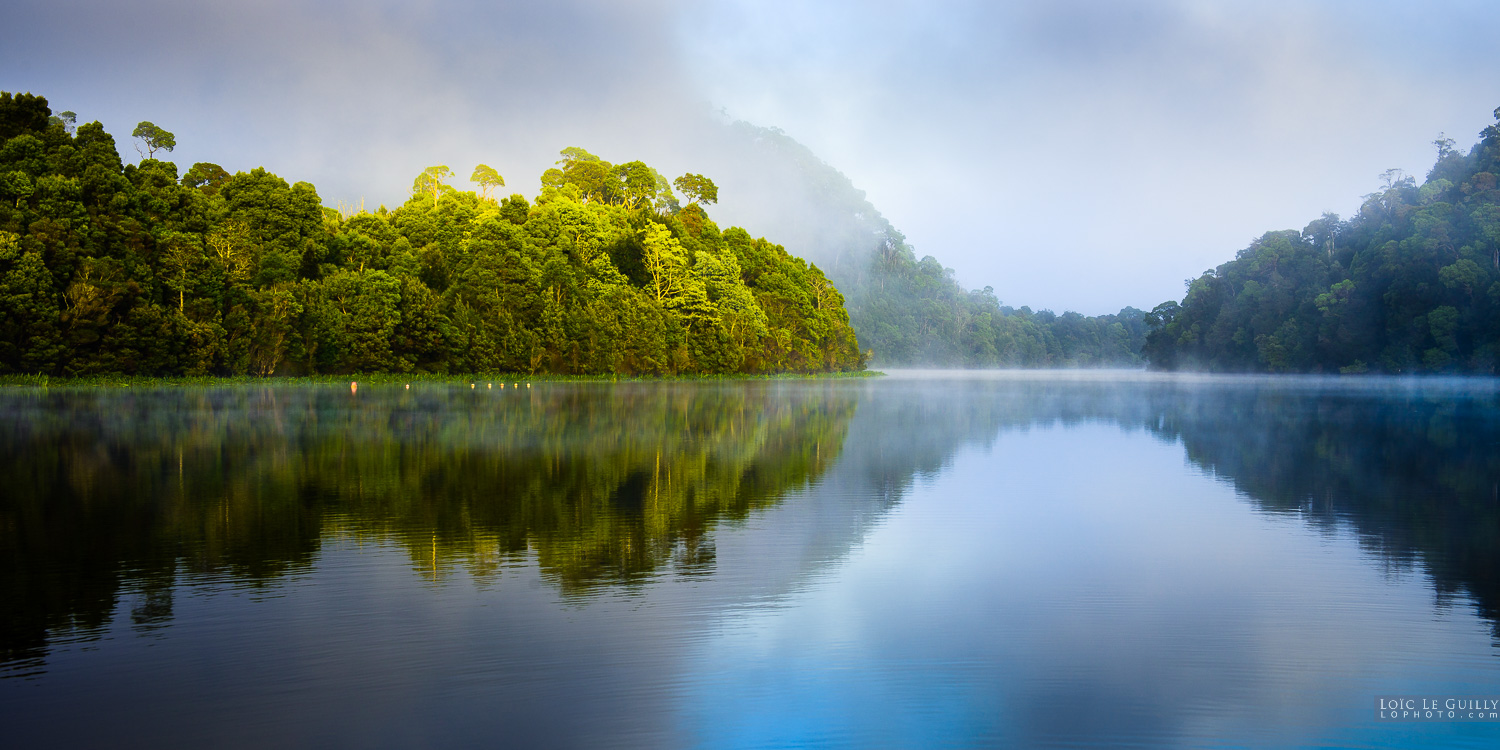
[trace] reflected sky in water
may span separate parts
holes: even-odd
[[[424,384],[423,390],[305,388],[0,393],[0,469],[10,480],[0,492],[0,603],[7,612],[0,675],[0,722],[15,743],[155,745],[685,747],[1241,746],[1246,745],[1493,746],[1500,724],[1377,724],[1372,705],[1378,694],[1500,694],[1496,623],[1500,411],[1493,382],[1198,378],[1121,374],[898,373],[870,381],[540,385],[523,395]]]

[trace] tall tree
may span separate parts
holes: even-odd
[[[691,203],[698,203],[709,205],[717,202],[718,192],[716,185],[708,178],[702,175],[689,173],[682,176],[673,181],[673,185],[687,197]]]
[[[143,155],[147,158],[153,158],[156,151],[161,150],[171,152],[175,147],[176,143],[174,134],[159,127],[148,121],[141,121],[132,132],[132,136],[140,141],[136,149],[140,152],[143,144],[145,148]]]
[[[491,194],[495,188],[505,187],[505,180],[496,170],[487,165],[479,164],[475,168],[469,180],[480,186],[482,197],[487,200],[492,200]]]
[[[51,116],[50,121],[63,127],[64,131],[70,135],[74,133],[76,129],[76,122],[77,114],[71,111],[63,111]]]
[[[444,182],[447,178],[451,178],[455,175],[447,165],[436,165],[427,168],[415,178],[412,188],[413,194],[428,194],[435,198],[439,196],[445,189],[452,190]]]

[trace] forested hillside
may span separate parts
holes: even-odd
[[[782,131],[736,122],[732,127],[754,155],[753,168],[767,172],[767,181],[800,186],[798,191],[788,190],[768,221],[784,222],[777,234],[819,263],[846,297],[851,323],[876,364],[963,367],[1006,367],[1139,366],[1146,332],[1143,311],[1128,306],[1117,314],[1094,317],[1003,305],[989,287],[968,292],[957,283],[952,272],[931,255],[919,259],[907,241],[846,177]]]
[[[113,138],[96,122],[74,127],[72,112],[53,115],[42,97],[3,93],[0,102],[0,372],[57,374],[230,375],[369,372],[690,373],[826,372],[862,369],[864,362],[840,294],[818,268],[737,227],[721,231],[704,210],[718,197],[712,180],[688,173],[671,183],[641,161],[612,165],[581,149],[567,148],[536,199],[492,196],[505,180],[483,164],[472,173],[479,192],[453,189],[448,167],[432,167],[415,180],[411,199],[393,211],[339,211],[324,207],[312,184],[286,181],[261,169],[231,175],[215,164],[197,163],[182,174],[174,163],[151,158],[176,146],[171,133],[145,122],[134,132],[147,156],[137,164],[123,164]]]
[[[1454,148],[1454,141],[1439,136],[1436,161],[1422,184],[1394,169],[1384,174],[1385,188],[1367,197],[1357,215],[1347,221],[1328,213],[1300,231],[1268,232],[1237,254],[1236,258],[1190,282],[1185,299],[1159,304],[1147,317],[1151,328],[1145,351],[1153,368],[1286,372],[1495,372],[1500,336],[1500,124],[1483,130],[1480,142],[1466,153]]]

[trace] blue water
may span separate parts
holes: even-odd
[[[896,373],[874,380],[619,385],[538,383],[527,392],[471,391],[465,386],[314,388],[0,393],[6,485],[0,492],[0,604],[8,618],[0,676],[0,726],[15,746],[413,747],[1191,747],[1216,746],[1495,747],[1500,722],[1379,722],[1373,701],[1383,695],[1499,696],[1500,402],[1494,382],[1161,377],[1134,373]]]

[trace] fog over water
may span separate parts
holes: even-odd
[[[671,383],[538,383],[531,389],[470,389],[463,382],[347,388],[273,383],[261,388],[6,389],[0,400],[0,658],[0,736],[17,745],[468,746],[490,741],[562,747],[972,746],[1493,746],[1500,723],[1389,724],[1374,719],[1373,697],[1386,694],[1488,694],[1500,673],[1500,517],[1496,513],[1500,396],[1494,380],[1275,378],[1031,372],[897,372],[880,379]]]
[[[1500,64],[1490,52],[1500,13],[1487,3],[1033,2],[996,3],[570,2],[366,2],[210,4],[157,0],[125,6],[100,0],[8,2],[0,29],[0,90],[37,92],[86,121],[101,119],[133,160],[128,134],[137,121],[150,120],[177,134],[179,166],[210,160],[234,171],[263,165],[288,179],[313,181],[326,203],[398,204],[422,167],[448,163],[463,177],[477,161],[497,166],[511,189],[530,194],[559,148],[578,144],[614,162],[640,158],[666,174],[705,172],[725,187],[714,213],[725,224],[754,221],[757,235],[803,237],[775,221],[797,187],[752,175],[755,157],[725,139],[724,122],[739,119],[783,129],[849,177],[917,248],[952,267],[965,287],[992,286],[1006,304],[1101,314],[1181,296],[1181,281],[1221,262],[1265,230],[1301,227],[1327,209],[1348,215],[1391,166],[1419,174],[1433,161],[1430,141],[1443,131],[1466,149],[1500,100]]]

